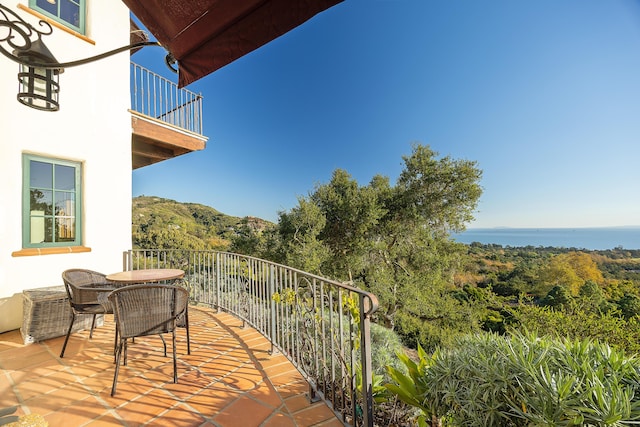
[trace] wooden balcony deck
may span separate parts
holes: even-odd
[[[130,67],[131,83],[131,105],[132,149],[132,168],[136,169],[192,152],[205,149],[207,138],[203,135],[202,96],[184,88],[178,88],[177,84],[139,65],[132,62]]]
[[[281,354],[269,355],[270,343],[251,327],[242,328],[242,322],[233,316],[198,307],[190,307],[191,355],[187,355],[184,329],[178,329],[178,384],[172,384],[172,362],[169,338],[168,358],[163,356],[161,340],[156,337],[138,338],[129,348],[128,366],[121,366],[116,397],[110,396],[114,370],[113,356],[114,324],[111,316],[106,316],[104,326],[96,328],[90,341],[88,331],[72,334],[64,358],[59,357],[64,336],[25,346],[19,331],[0,334],[0,408],[19,405],[16,415],[35,413],[42,415],[51,427],[66,426],[82,427],[127,426],[193,426],[206,427],[299,426],[339,427],[343,425],[323,402],[309,403],[308,384],[289,361]]]

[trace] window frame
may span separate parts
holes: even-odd
[[[60,6],[58,6],[58,10],[57,15],[53,14],[46,10],[41,8],[37,4],[37,0],[29,0],[29,8],[30,8],[47,17],[59,23],[64,26],[73,30],[83,35],[86,35],[86,0],[71,0],[78,4],[79,10],[79,26],[76,26],[60,17]],[[60,1],[58,0],[57,4],[59,5]]]
[[[59,158],[47,157],[24,153],[23,159],[22,206],[22,248],[48,248],[63,247],[82,246],[83,237],[82,230],[82,163],[77,161],[64,160]],[[74,240],[32,243],[31,240],[31,194],[30,190],[31,168],[31,161],[35,161],[50,164],[54,167],[57,165],[65,166],[74,168],[74,174],[75,190],[73,191],[75,199],[74,213],[75,227],[75,233]],[[53,193],[52,196],[53,209],[51,215],[54,225],[53,238],[56,239],[55,225],[57,216],[55,210],[55,182],[52,189]]]

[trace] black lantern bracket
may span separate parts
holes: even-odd
[[[159,43],[154,41],[142,41],[108,51],[88,58],[66,62],[58,62],[43,42],[41,37],[53,34],[53,27],[46,20],[39,20],[37,28],[23,19],[12,10],[0,4],[0,54],[21,65],[18,77],[20,88],[18,95],[18,101],[33,108],[46,111],[59,111],[58,97],[59,89],[58,76],[64,69],[86,64],[109,57],[122,52],[138,49],[148,46],[163,46]],[[165,61],[166,65],[177,74],[176,61],[172,54],[168,52]]]

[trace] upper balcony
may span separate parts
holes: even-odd
[[[135,169],[179,156],[190,152],[204,149],[208,138],[203,135],[202,116],[202,96],[186,89],[179,89],[177,85],[169,80],[143,67],[132,62],[130,71],[131,79],[132,155],[132,168]]]

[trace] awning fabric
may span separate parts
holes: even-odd
[[[130,44],[132,45],[137,43],[148,42],[149,40],[146,32],[142,31],[134,21],[130,18]],[[142,48],[138,48],[130,50],[130,55],[132,55]]]
[[[131,11],[169,52],[179,61],[179,87],[183,87],[205,76],[269,42],[305,22],[317,14],[344,0],[122,0]]]

